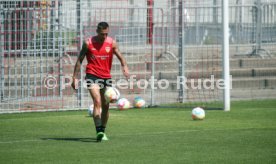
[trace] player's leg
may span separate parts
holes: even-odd
[[[105,88],[100,91],[101,96],[101,100],[102,114],[101,116],[102,120],[102,125],[105,126],[106,126],[109,118],[109,103],[107,103],[105,98],[104,95],[106,89]]]
[[[105,128],[106,128],[109,117],[109,105],[108,101],[107,103],[104,95],[106,88],[106,87],[100,90],[102,91],[100,91],[101,97],[101,103],[102,111],[101,115],[102,125],[103,130],[105,133]],[[104,135],[103,140],[107,140],[109,139],[105,136],[107,135]]]
[[[93,100],[94,105],[93,116],[94,123],[96,128],[97,135],[97,139],[99,142],[102,138],[104,134],[103,131],[105,130],[102,127],[101,110],[101,99],[100,88],[98,84],[92,84],[88,89],[91,96]]]

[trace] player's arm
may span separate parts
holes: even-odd
[[[120,62],[121,63],[122,71],[125,77],[129,77],[129,70],[125,59],[119,50],[118,46],[116,42],[117,41],[113,41],[113,51],[116,56]]]
[[[77,89],[75,88],[76,86],[75,87],[77,80],[78,79],[76,79],[80,71],[81,65],[86,53],[87,49],[87,44],[84,40],[82,47],[82,48],[79,55],[75,65],[73,74],[72,78],[72,82],[71,87],[72,85],[73,89]]]

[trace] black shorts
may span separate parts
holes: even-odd
[[[85,80],[86,79],[87,86],[89,89],[92,85],[93,84],[97,84],[101,87],[99,88],[102,89],[108,86],[110,86],[111,88],[112,84],[112,79],[110,78],[106,79],[100,78],[94,75],[90,74],[86,74]]]

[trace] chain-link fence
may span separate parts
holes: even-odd
[[[87,108],[92,101],[85,87],[81,86],[76,92],[72,90],[70,84],[75,62],[77,58],[83,40],[96,34],[97,22],[106,21],[110,24],[110,34],[118,43],[120,50],[127,60],[133,80],[124,82],[127,87],[119,89],[122,95],[131,101],[137,96],[141,96],[151,105],[184,102],[189,104],[198,103],[202,105],[217,102],[213,107],[222,107],[222,89],[214,87],[222,77],[222,57],[221,53],[222,27],[221,3],[217,1],[201,1],[163,0],[157,2],[132,0],[100,1],[80,0],[6,1],[0,0],[0,16],[1,28],[0,42],[1,82],[1,113],[8,112],[50,110],[65,110]],[[231,95],[233,99],[275,98],[276,76],[276,50],[274,45],[276,41],[276,3],[270,2],[262,2],[247,4],[236,1],[229,8],[230,45],[232,85]],[[119,62],[114,60],[112,73],[115,84],[121,84],[123,77]],[[84,61],[79,78],[83,80],[85,75],[85,63]],[[184,89],[179,83],[183,83],[183,77],[185,81]],[[205,79],[207,87],[203,88]]]

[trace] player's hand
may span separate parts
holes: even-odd
[[[75,90],[77,90],[76,85],[77,83],[78,85],[78,80],[73,77],[72,80],[71,87]]]
[[[122,71],[125,77],[128,78],[129,78],[129,70],[127,65],[123,66],[122,67]]]

